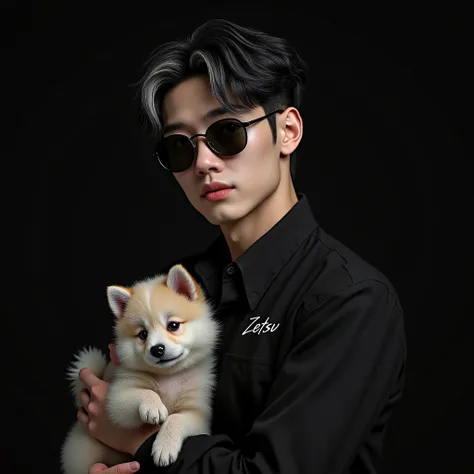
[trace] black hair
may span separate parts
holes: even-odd
[[[185,41],[173,41],[163,44],[154,51],[148,61],[148,68],[140,83],[142,109],[155,134],[160,138],[163,126],[161,106],[163,98],[169,90],[184,80],[197,75],[205,74],[209,77],[212,93],[223,107],[231,113],[239,111],[228,101],[227,90],[245,107],[252,108],[260,105],[267,114],[274,110],[291,106],[300,107],[302,94],[307,75],[307,65],[285,39],[272,36],[252,28],[243,27],[223,19],[212,19],[201,25]],[[274,141],[276,143],[276,123],[275,114],[268,118]],[[291,159],[291,175],[295,178],[295,158],[293,153]]]

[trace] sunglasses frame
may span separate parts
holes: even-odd
[[[224,118],[216,121],[209,125],[204,134],[196,134],[191,137],[181,134],[172,134],[165,137],[158,142],[152,155],[157,158],[161,166],[166,170],[175,173],[185,171],[193,165],[197,157],[197,148],[194,139],[200,136],[204,137],[206,140],[206,144],[211,151],[218,156],[232,156],[244,150],[247,144],[248,140],[247,127],[267,118],[276,113],[282,113],[285,109],[278,109],[258,118],[244,122],[236,118]],[[243,128],[245,135],[245,143],[243,147],[239,152],[231,154],[225,154],[217,152],[208,141],[207,136],[209,129],[218,123],[222,122],[224,121],[234,121],[239,123]],[[193,153],[194,157],[189,166],[183,170],[179,171],[174,171],[164,165],[159,156],[157,149],[162,140],[175,136],[185,137],[191,144],[193,148]]]

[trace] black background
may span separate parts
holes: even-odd
[[[297,190],[306,194],[321,226],[385,273],[395,285],[405,309],[409,357],[405,396],[392,418],[386,441],[386,473],[472,472],[471,440],[472,436],[472,237],[470,233],[472,181],[472,107],[468,106],[469,65],[472,61],[467,11],[413,5],[370,8],[343,8],[330,14],[295,1],[279,6],[270,3],[236,2],[167,5],[158,2],[96,4],[84,2],[41,3],[2,7],[2,87],[3,145],[1,178],[4,275],[2,389],[7,396],[2,409],[7,415],[3,428],[9,442],[3,456],[2,472],[58,472],[59,447],[75,415],[64,374],[73,352],[86,344],[105,348],[111,337],[112,318],[104,294],[108,284],[127,284],[154,273],[171,260],[203,249],[219,231],[194,211],[171,176],[166,175],[149,155],[153,144],[137,119],[138,103],[132,84],[142,76],[145,59],[159,43],[185,36],[207,19],[221,17],[289,39],[310,66],[310,79],[301,109],[305,135],[298,151]]]

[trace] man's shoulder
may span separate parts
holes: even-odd
[[[391,280],[377,267],[347,245],[321,229],[313,236],[318,242],[318,246],[323,249],[314,260],[314,266],[319,269],[305,297],[305,307],[314,307],[326,299],[339,294],[354,294],[365,289],[388,294],[399,303],[398,294]]]

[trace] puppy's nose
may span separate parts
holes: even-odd
[[[165,346],[162,344],[158,344],[156,345],[151,347],[150,349],[150,353],[155,357],[162,357],[165,352]]]

